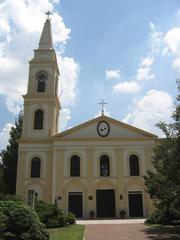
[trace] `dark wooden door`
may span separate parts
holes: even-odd
[[[132,217],[143,217],[143,207],[142,198],[142,194],[141,192],[139,193],[134,192],[133,194],[133,192],[128,194],[129,202],[129,216]]]
[[[102,218],[108,218],[115,217],[115,193],[113,189],[109,189],[105,190],[97,190],[96,193],[96,203],[97,217]]]
[[[77,219],[78,218],[82,218],[83,213],[83,209],[82,204],[83,204],[82,193],[80,192],[70,192],[69,195],[69,206],[68,211],[74,213]]]

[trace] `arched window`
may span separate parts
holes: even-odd
[[[131,155],[129,159],[130,171],[130,176],[139,176],[139,160],[138,156],[133,154],[134,155]]]
[[[34,157],[31,162],[31,177],[34,178],[40,178],[41,163],[41,162],[40,158],[36,157]]]
[[[34,120],[34,129],[43,129],[43,115],[44,115],[43,111],[39,109],[40,110],[35,111]]]
[[[37,83],[37,92],[45,92],[46,85],[46,81],[44,80],[38,80]]]
[[[70,176],[80,176],[80,157],[76,155],[73,155],[70,160]]]
[[[102,155],[100,158],[100,176],[109,176],[110,174],[110,168],[109,157],[106,155]]]

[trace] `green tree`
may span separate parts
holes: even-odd
[[[51,228],[62,227],[65,225],[65,218],[63,214],[61,209],[60,209],[54,204],[44,203],[46,202],[41,201],[37,201],[35,205],[35,210],[37,214],[38,215],[41,222],[45,224],[47,228]]]
[[[0,239],[5,240],[38,240],[47,240],[49,239],[49,235],[47,230],[46,229],[44,224],[40,222],[39,218],[36,213],[32,208],[20,201],[4,200],[5,201],[0,201]]]
[[[180,219],[180,81],[177,81],[178,90],[179,92],[173,116],[173,123],[169,124],[162,122],[156,125],[164,132],[166,137],[156,146],[154,150],[153,163],[155,170],[154,172],[148,171],[146,176],[144,177],[147,190],[154,199],[155,211],[150,218],[152,222],[165,223],[171,223],[179,219]]]
[[[2,177],[3,173],[3,169],[1,163],[0,165],[0,192],[4,192],[4,186],[5,188],[4,183]]]
[[[1,161],[0,165],[1,177],[0,183],[1,182],[0,186],[1,188],[0,190],[6,193],[11,194],[15,194],[16,186],[16,175],[17,171],[18,153],[18,141],[16,140],[20,139],[22,132],[22,128],[23,116],[21,111],[15,121],[15,126],[11,127],[10,134],[9,143],[6,147],[5,149],[0,152]]]

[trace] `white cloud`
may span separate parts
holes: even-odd
[[[150,22],[149,25],[150,30],[149,33],[149,39],[150,47],[145,57],[141,57],[139,65],[137,68],[135,75],[128,78],[134,80],[130,82],[129,81],[119,82],[120,83],[114,85],[113,87],[113,91],[115,92],[119,92],[134,93],[139,91],[142,87],[142,82],[144,85],[144,82],[148,81],[155,78],[155,76],[153,72],[152,71],[152,67],[157,56],[161,51],[163,47],[163,40],[164,34],[158,30],[158,29],[154,23]],[[120,79],[120,71],[118,70],[107,70],[106,73],[106,78],[109,79]],[[179,62],[175,61],[174,64],[175,66],[179,66]]]
[[[154,60],[154,58],[152,57],[144,57],[146,58],[142,58],[140,65],[140,66],[145,67],[149,67],[153,64]]]
[[[172,67],[177,70],[180,71],[180,28],[179,26],[173,27],[163,34],[162,32],[157,31],[157,29],[155,25],[151,23],[150,25],[151,29],[152,48],[152,52],[154,55],[154,56],[161,51],[162,56],[169,56],[173,57],[172,63]],[[178,13],[180,17],[180,12],[178,12]]]
[[[0,71],[3,72],[9,71],[12,72],[18,68],[20,67],[20,62],[16,59],[10,58],[9,56],[9,58],[5,56],[0,56]]]
[[[166,34],[164,38],[164,43],[166,44],[167,50],[174,54],[175,55],[180,55],[180,29],[179,27],[175,27],[171,29],[170,29]]]
[[[137,70],[137,74],[136,77],[138,81],[147,81],[154,78],[154,74],[151,73],[151,68],[149,67],[142,67]]]
[[[63,107],[68,107],[66,106],[74,105],[77,91],[77,86],[79,69],[80,69],[79,65],[77,64],[73,58],[71,58],[67,57],[63,58],[59,55],[58,56],[58,61],[60,69],[61,75],[60,77],[62,82],[63,90],[62,95],[60,99],[61,103],[62,103]],[[59,83],[60,88],[61,88],[60,84]],[[58,91],[60,92],[62,90]]]
[[[7,97],[6,102],[7,110],[8,108],[9,112],[14,113],[12,114],[17,115],[20,111],[22,108],[22,104],[23,104],[21,96],[18,97],[20,98],[15,101],[15,98],[12,99],[11,97]]]
[[[68,108],[62,108],[60,112],[59,123],[59,130],[62,131],[66,129],[68,124],[68,122],[70,119],[71,118],[70,113],[70,109]]]
[[[116,92],[132,93],[138,92],[140,90],[141,86],[137,83],[133,81],[131,82],[124,82],[116,84],[113,88],[113,91]]]
[[[68,39],[70,39],[70,36],[69,35],[71,31],[69,28],[66,28],[65,23],[64,25],[63,18],[61,16],[56,13],[54,13],[52,18],[53,34],[53,39],[55,44],[57,43],[61,43],[66,44]]]
[[[124,119],[123,121],[145,130],[151,131],[159,135],[162,134],[161,131],[156,128],[154,125],[160,121],[170,121],[171,116],[172,114],[173,106],[173,102],[172,98],[168,93],[161,91],[153,89],[153,90],[149,91],[145,96],[135,102],[132,107],[132,112],[127,115]]]
[[[6,103],[7,108],[11,113],[16,114],[18,113],[21,108],[22,104],[22,97],[21,95],[25,92],[26,86],[24,79],[24,75],[26,74],[26,70],[23,66],[22,62],[17,59],[10,58],[4,57],[0,57],[0,73],[1,71],[0,80],[0,94],[5,96],[6,98],[5,105]]]
[[[22,105],[22,100],[21,96],[26,93],[28,74],[28,62],[32,57],[33,53],[33,49],[38,47],[38,43],[46,16],[44,14],[48,9],[53,10],[54,4],[58,2],[58,0],[20,0],[16,1],[12,0],[5,0],[0,3],[0,13],[1,17],[0,22],[0,73],[1,71],[0,80],[0,94],[5,97],[6,105],[9,111],[15,114],[18,112]],[[52,23],[53,38],[56,46],[60,47],[67,43],[67,41],[70,37],[70,29],[65,26],[63,18],[55,12],[51,15]],[[65,57],[65,62],[68,62]],[[67,90],[68,86],[64,88]],[[75,92],[74,97],[75,99]]]
[[[157,30],[157,27],[152,23],[149,24],[150,28],[150,35],[149,39],[150,43],[150,50],[145,57],[144,57],[140,59],[140,63],[137,69],[135,76],[133,76],[134,81],[130,82],[127,81],[121,82],[117,84],[113,87],[114,92],[123,92],[130,93],[137,92],[141,89],[142,85],[141,86],[140,82],[144,82],[152,79],[156,76],[152,73],[152,66],[154,62],[156,56],[160,51],[162,47],[163,37],[163,33]],[[111,71],[106,71],[106,78],[113,79],[113,77],[116,73],[117,70],[113,71],[109,70]],[[119,77],[120,79],[120,74]]]
[[[151,72],[151,68],[154,61],[154,57],[150,56],[148,56],[146,57],[141,59],[141,61],[138,69],[137,70],[136,77],[137,81],[147,81],[154,78],[154,74]]]
[[[13,127],[14,125],[10,123],[7,123],[1,131],[0,134],[0,151],[5,148],[8,143],[9,137],[10,136],[9,133],[11,129],[12,125]]]
[[[164,55],[171,54],[174,58],[172,65],[173,68],[178,70],[179,72],[180,70],[180,27],[175,27],[171,29],[166,33],[166,34],[164,38],[164,42],[165,46],[163,50],[163,53]]]
[[[151,22],[149,25],[150,27],[150,36],[151,46],[151,50],[150,54],[154,57],[161,51],[163,43],[163,33],[159,31],[158,30],[155,24]]]
[[[5,33],[6,33],[6,34],[10,32],[11,29],[9,24],[8,23],[6,19],[6,18],[7,17],[2,15],[2,18],[0,20],[0,30]]]
[[[180,57],[176,57],[173,61],[172,65],[174,69],[176,69],[180,71]]]
[[[120,79],[120,70],[107,70],[106,69],[105,74],[107,80],[116,79]]]
[[[154,74],[152,72],[152,68],[151,70],[155,58],[162,48],[163,38],[163,33],[157,30],[157,28],[154,23],[151,23],[149,24],[150,28],[150,39],[151,47],[150,51],[147,55],[146,57],[142,58],[138,69],[137,70],[136,77],[137,81],[146,81],[150,80],[154,78]]]

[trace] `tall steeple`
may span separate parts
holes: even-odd
[[[24,97],[24,112],[23,131],[22,136],[25,138],[41,138],[43,139],[48,138],[58,132],[58,117],[60,109],[61,108],[58,96],[58,86],[59,72],[55,50],[53,49],[53,45],[51,27],[51,22],[49,16],[50,12],[48,10],[47,14],[47,18],[44,25],[40,39],[38,48],[34,50],[34,55],[33,59],[29,63],[29,74],[27,94]]]
[[[46,20],[46,22],[44,24],[43,30],[41,36],[39,44],[39,49],[52,49],[53,47],[52,33],[51,28],[51,22],[49,16]]]

